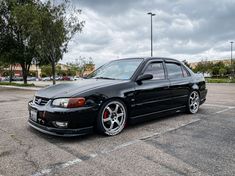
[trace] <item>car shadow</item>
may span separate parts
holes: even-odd
[[[62,137],[54,136],[42,133],[30,127],[28,127],[28,130],[33,133],[37,135],[38,137],[43,138],[49,142],[52,143],[71,143],[84,142],[92,140],[97,140],[105,138],[115,138],[123,134],[120,134],[116,136],[108,136],[100,134],[94,130],[94,132],[93,133],[80,136],[68,137]],[[172,114],[164,116],[157,117],[153,119],[145,120],[145,121],[132,124],[127,124],[127,125],[124,130],[123,133],[127,133],[129,132],[155,123],[164,121],[170,119],[179,117],[182,115],[186,115],[190,116],[191,115],[183,112],[178,112],[180,113]]]

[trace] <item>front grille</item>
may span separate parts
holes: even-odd
[[[38,105],[42,105],[42,106],[46,104],[48,104],[46,103],[50,100],[48,98],[38,97],[36,96],[34,100],[34,103]]]

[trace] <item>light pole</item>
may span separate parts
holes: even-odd
[[[231,42],[231,74],[233,78],[234,76],[234,72],[233,59],[233,54],[232,56],[233,52],[232,54],[233,50],[233,43],[235,42],[231,41],[230,44]]]
[[[148,12],[150,13],[146,13],[151,16],[151,58],[153,55],[153,46],[152,35],[153,37],[152,30],[152,17],[156,15],[157,14],[155,14],[151,12]]]

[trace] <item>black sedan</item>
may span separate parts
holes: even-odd
[[[154,118],[164,115],[177,112],[186,111],[192,114],[197,113],[200,105],[205,102],[207,92],[204,77],[194,73],[182,63],[174,59],[162,58],[130,58],[112,61],[100,67],[85,79],[74,83],[60,84],[52,86],[39,90],[36,94],[33,100],[29,102],[28,106],[29,112],[29,118],[28,122],[30,126],[44,133],[59,136],[75,136],[90,133],[95,129],[99,132],[110,136],[118,134],[123,130],[127,123],[132,123]]]

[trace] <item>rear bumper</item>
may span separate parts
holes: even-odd
[[[29,119],[28,122],[29,125],[33,128],[43,133],[48,134],[55,136],[68,137],[79,136],[91,133],[93,132],[93,128],[92,126],[90,127],[81,128],[77,129],[64,129],[49,127],[41,125]]]
[[[206,101],[206,97],[208,90],[206,89],[202,90],[204,91],[200,91],[200,105],[204,103]]]

